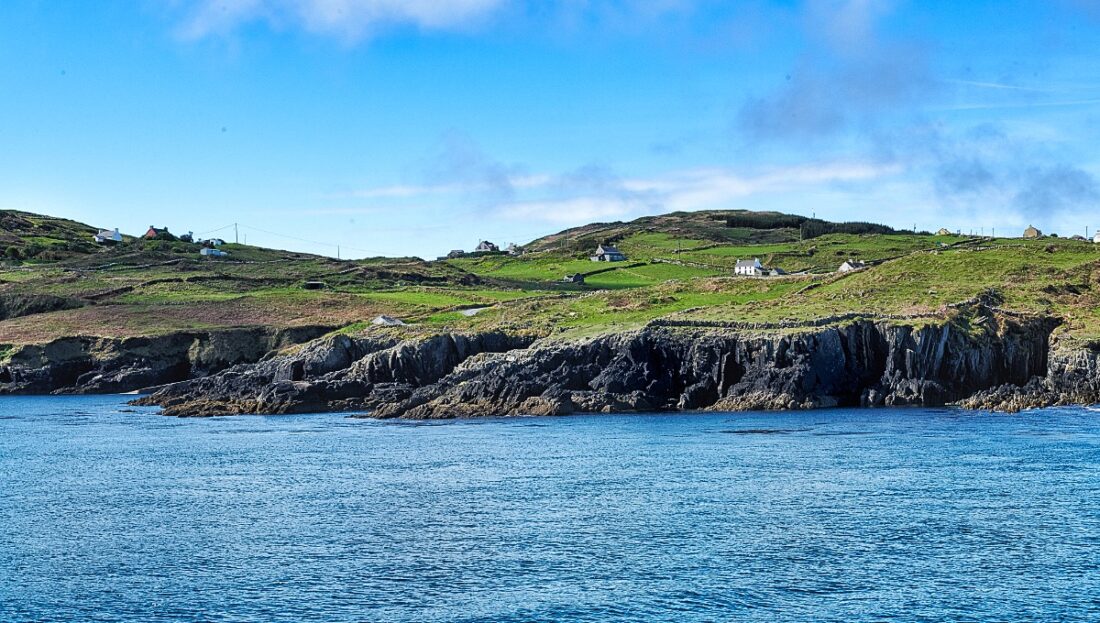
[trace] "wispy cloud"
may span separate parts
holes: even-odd
[[[410,26],[426,30],[459,30],[472,26],[496,13],[507,4],[506,0],[198,0],[185,12],[180,31],[185,38],[198,39],[213,35],[229,34],[248,24],[259,22],[276,29],[300,29],[316,35],[334,36],[349,41],[357,41],[373,34],[384,27]]]
[[[828,162],[747,172],[728,168],[690,169],[649,177],[621,177],[605,167],[591,165],[558,175],[540,174],[507,179],[506,184],[513,191],[503,197],[494,186],[474,180],[468,183],[407,185],[362,189],[341,196],[367,202],[356,210],[374,210],[375,202],[399,198],[404,204],[432,208],[444,203],[454,205],[473,203],[483,217],[567,226],[594,221],[615,220],[665,212],[753,206],[739,204],[762,196],[829,190],[840,184],[873,180],[899,173],[898,166],[855,162]]]

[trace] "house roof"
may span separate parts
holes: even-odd
[[[596,250],[596,255],[609,254],[622,254],[615,246],[606,245],[599,245]]]
[[[751,260],[736,260],[736,267],[755,267],[760,265],[758,258],[755,258]]]

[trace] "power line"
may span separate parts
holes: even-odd
[[[360,248],[352,247],[335,243],[322,242],[289,235],[276,232],[246,224],[238,224],[240,227],[283,238],[331,248],[335,248],[339,252],[341,248],[344,248],[369,254],[373,251]]]

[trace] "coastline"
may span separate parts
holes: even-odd
[[[139,384],[149,376],[133,370],[155,368],[155,361],[119,370],[99,370],[76,378],[99,380],[110,375],[121,382],[53,388],[50,392],[3,392],[8,393],[109,393],[141,391],[132,404],[159,407],[165,415],[192,416],[318,412],[363,412],[362,417],[420,419],[498,416],[683,411],[777,411],[835,407],[940,406],[953,404],[972,409],[1015,411],[1032,407],[1100,402],[1098,353],[1089,347],[1064,349],[1053,335],[1058,323],[1052,319],[1009,316],[977,303],[940,322],[909,323],[852,319],[830,326],[774,331],[749,331],[726,328],[653,326],[569,340],[523,332],[439,333],[405,340],[391,334],[329,334],[288,348],[272,349],[252,360],[153,386]],[[4,373],[18,378],[9,365]]]

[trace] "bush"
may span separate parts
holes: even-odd
[[[22,252],[18,247],[14,246],[9,246],[5,252],[5,257],[12,259],[17,259],[17,260],[22,258]]]
[[[866,222],[847,222],[835,223],[814,219],[806,219],[801,225],[800,230],[802,239],[806,240],[833,233],[840,233],[861,235],[866,234],[895,234],[899,232],[889,226]]]
[[[809,219],[802,216],[785,214],[774,212],[746,212],[736,213],[726,218],[726,226],[754,229],[796,228]]]

